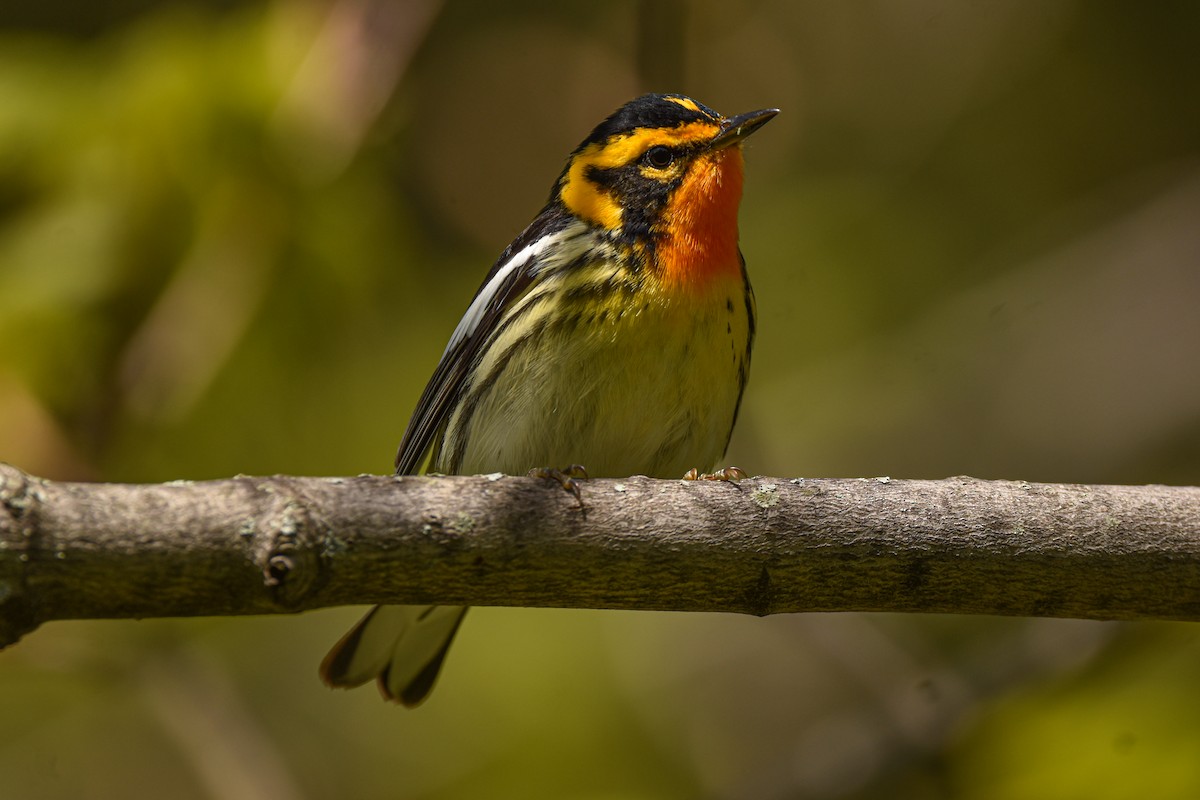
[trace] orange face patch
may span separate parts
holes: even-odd
[[[658,274],[666,284],[701,289],[710,278],[740,274],[737,216],[742,191],[743,161],[740,143],[716,151],[701,151],[660,171],[645,166],[640,172],[644,179],[664,182],[679,180],[653,229],[656,235]],[[641,158],[653,146],[675,147],[711,141],[720,131],[719,124],[694,121],[674,128],[641,128],[586,147],[573,158],[560,189],[561,200],[574,215],[609,230],[621,230],[624,212],[618,196],[589,177],[591,169],[609,170],[625,167]]]
[[[715,123],[695,122],[672,128],[640,128],[630,133],[613,137],[605,142],[591,144],[573,158],[560,192],[561,200],[574,215],[610,230],[620,229],[622,220],[621,207],[617,199],[587,178],[591,168],[610,169],[624,166],[639,158],[650,148],[657,145],[676,146],[712,139],[720,129]]]
[[[674,192],[664,215],[658,257],[664,281],[698,288],[704,286],[707,279],[723,275],[740,273],[741,265],[738,249],[737,215],[742,191],[743,163],[742,148],[738,145],[700,155],[690,167],[680,186]]]

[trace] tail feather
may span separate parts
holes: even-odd
[[[385,698],[399,702],[408,707],[419,705],[431,692],[454,636],[466,612],[466,607],[440,606],[376,606],[337,643],[321,663],[320,674],[323,681],[332,687],[354,687],[376,679]]]

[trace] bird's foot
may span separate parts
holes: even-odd
[[[542,467],[531,469],[527,474],[532,477],[556,481],[566,491],[573,494],[582,509],[583,505],[579,480],[588,479],[587,471],[582,465],[574,464],[563,469]]]
[[[733,482],[750,477],[747,473],[739,467],[733,466],[729,466],[711,473],[700,473],[696,468],[692,468],[683,476],[683,480],[709,480]]]

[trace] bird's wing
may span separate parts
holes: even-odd
[[[395,463],[397,474],[416,474],[422,466],[439,431],[447,421],[483,348],[512,304],[524,296],[539,277],[541,263],[562,263],[560,259],[547,260],[548,253],[559,250],[574,251],[567,244],[583,235],[587,227],[555,206],[548,206],[501,255],[483,282],[453,333],[440,360],[413,413],[398,450]]]

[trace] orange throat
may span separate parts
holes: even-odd
[[[666,213],[657,252],[664,282],[673,285],[703,289],[714,278],[740,274],[741,266],[738,248],[737,217],[743,182],[743,159],[740,146],[734,146],[708,154],[698,159],[673,194]]]

